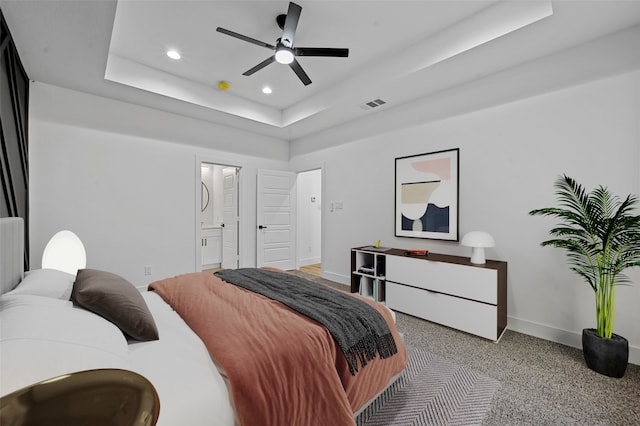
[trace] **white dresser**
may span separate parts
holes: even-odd
[[[483,265],[473,264],[465,257],[429,253],[425,256],[408,256],[404,250],[391,249],[383,253],[375,253],[376,258],[384,255],[384,271],[376,271],[385,289],[379,292],[384,295],[384,301],[389,308],[492,340],[497,341],[507,327],[507,262],[489,260]],[[362,249],[357,248],[352,250],[352,262],[359,257]],[[354,287],[355,282],[352,275],[352,292],[360,290]],[[353,275],[356,264],[352,268]]]

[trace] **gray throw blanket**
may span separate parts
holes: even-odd
[[[222,280],[280,302],[294,310],[318,322],[326,327],[344,354],[352,376],[358,371],[358,359],[363,367],[378,354],[382,359],[390,357],[398,351],[390,330],[383,316],[371,306],[361,300],[338,291],[291,274],[255,268],[242,268],[234,270],[224,270],[214,273]]]

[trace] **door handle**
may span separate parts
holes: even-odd
[[[223,229],[225,226],[225,224],[223,223],[220,225]]]
[[[265,229],[268,227],[266,226],[260,225],[259,224],[258,229]]]

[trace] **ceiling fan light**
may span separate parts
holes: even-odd
[[[168,50],[166,53],[168,57],[175,60],[179,60],[181,57],[181,56],[179,52],[175,50]]]
[[[284,64],[288,64],[292,63],[294,59],[294,55],[292,51],[288,48],[284,47],[281,47],[277,49],[275,54],[275,58],[278,63]]]

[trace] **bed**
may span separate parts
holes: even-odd
[[[357,362],[355,371],[326,327],[283,304],[205,273],[187,274],[158,281],[142,294],[120,277],[105,271],[81,270],[76,276],[52,269],[33,270],[22,274],[21,235],[19,222],[2,219],[2,293],[0,300],[0,395],[5,395],[38,382],[72,372],[108,368],[132,371],[143,376],[153,384],[161,402],[158,425],[311,424],[354,424],[354,417],[400,374],[407,361],[406,350],[394,324],[392,313],[385,307],[370,301],[363,301],[380,314],[393,337],[397,353]],[[101,293],[94,304],[78,305],[87,288]],[[138,311],[124,319],[116,317],[130,305],[147,311],[141,317]],[[282,328],[285,338],[264,335],[263,322],[267,328]],[[110,298],[110,304],[120,307],[112,312],[102,312],[104,297]],[[292,350],[306,341],[309,345],[301,353]],[[254,317],[252,322],[240,316],[242,311]],[[215,296],[205,298],[199,287]],[[275,353],[266,353],[268,345],[276,348]],[[243,370],[251,371],[248,376],[237,376]],[[238,307],[249,299],[250,307]],[[242,346],[231,349],[236,339]],[[6,243],[9,238],[16,239],[14,244]],[[154,328],[159,338],[153,339]]]

